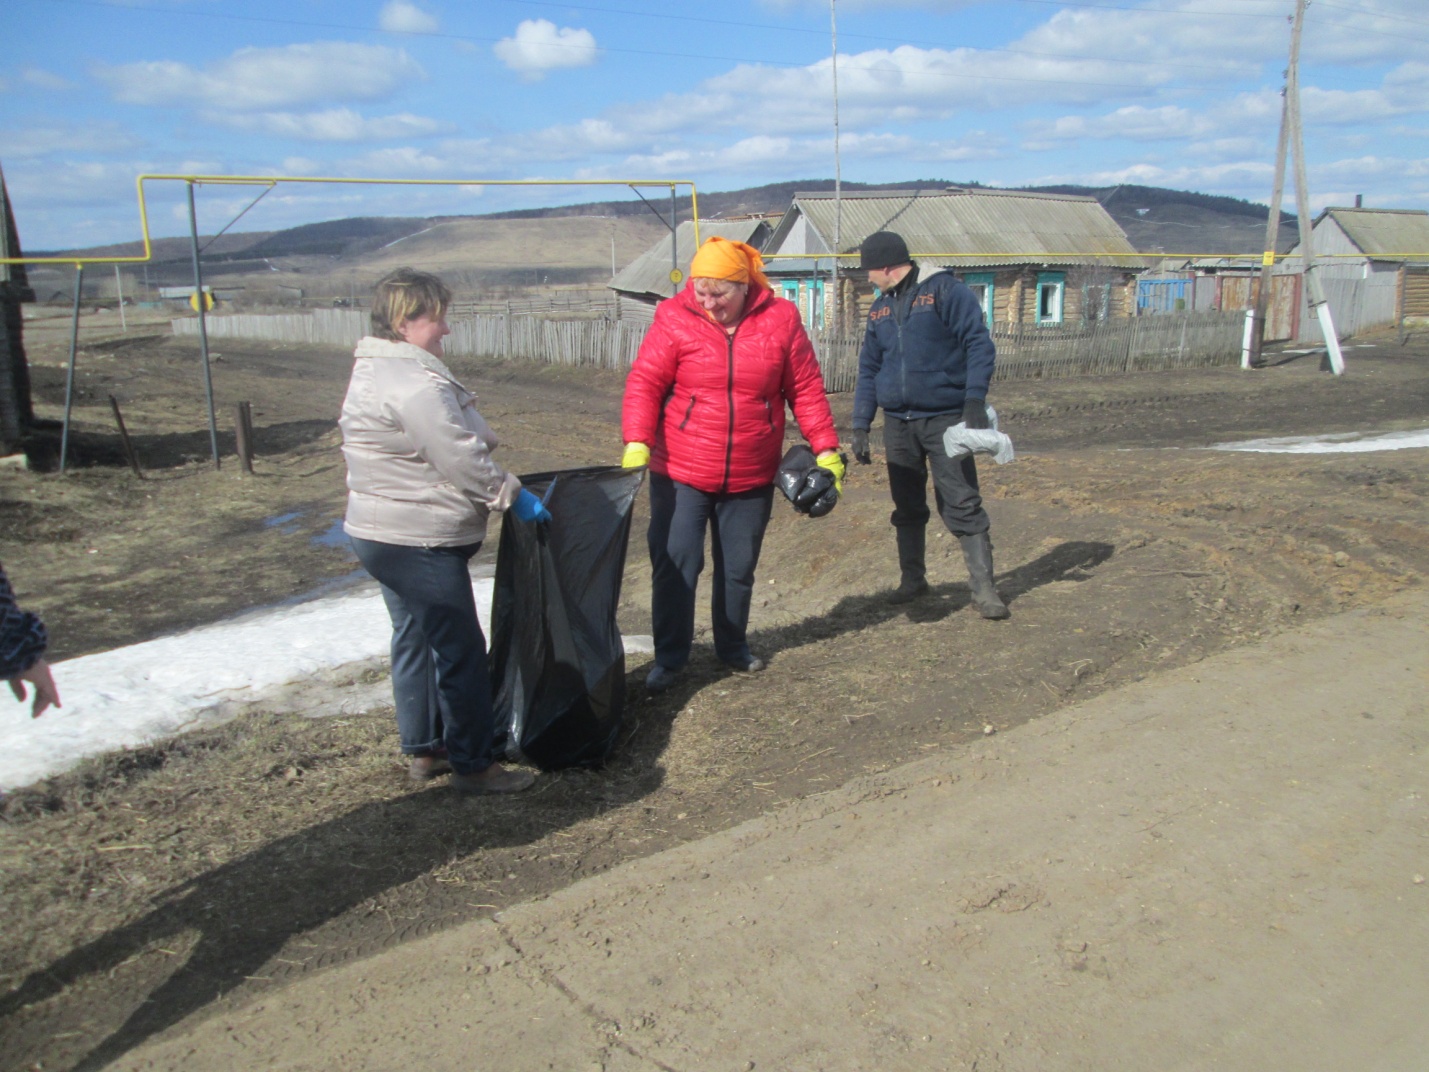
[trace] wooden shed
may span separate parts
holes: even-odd
[[[1317,272],[1323,280],[1339,333],[1347,334],[1400,321],[1429,321],[1429,211],[1328,207],[1313,222],[1313,238]],[[1301,245],[1297,244],[1287,255],[1279,270],[1299,273]],[[1313,334],[1308,326],[1302,338]]]

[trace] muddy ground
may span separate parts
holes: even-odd
[[[1416,428],[1429,424],[1429,340],[1384,338],[1347,351],[1347,376],[1322,374],[1317,356],[1281,355],[1264,371],[1218,370],[996,385],[993,398],[1021,453],[1014,465],[981,469],[1011,622],[985,623],[972,611],[955,540],[930,539],[931,598],[903,609],[883,601],[896,578],[886,487],[878,466],[854,469],[840,508],[816,522],[777,508],[763,554],[752,644],[771,666],[753,678],[725,674],[703,641],[679,687],[655,699],[640,698],[641,660],[631,659],[628,725],[619,752],[604,769],[549,775],[520,800],[458,800],[441,786],[412,787],[397,764],[390,707],[322,721],[256,711],[225,726],[98,761],[11,796],[0,831],[0,881],[11,925],[0,940],[0,1046],[8,1067],[94,1068],[191,1014],[230,1008],[309,973],[540,896],[623,861],[728,828],[775,805],[1043,716],[1068,704],[1339,610],[1379,602],[1429,573],[1429,451],[1284,456],[1203,451],[1211,442],[1264,436]],[[0,472],[0,553],[25,603],[45,615],[62,660],[342,584],[354,565],[331,531],[343,505],[343,474],[334,425],[349,362],[343,352],[220,341],[213,371],[225,465],[213,471],[196,346],[154,333],[95,330],[80,353],[73,473]],[[594,371],[456,361],[517,472],[612,462],[619,456],[619,377]],[[63,339],[31,343],[38,411],[57,418],[63,398]],[[643,503],[627,569],[622,629],[648,633]],[[259,455],[254,475],[241,474],[232,452],[232,411],[238,401],[252,402]],[[108,395],[118,397],[147,476],[137,480],[121,462]],[[852,398],[836,396],[835,414],[845,432]]]

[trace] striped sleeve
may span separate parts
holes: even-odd
[[[0,565],[0,678],[9,678],[29,670],[43,655],[47,647],[48,639],[45,627],[37,616],[19,609],[4,569]]]

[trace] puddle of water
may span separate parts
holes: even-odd
[[[264,520],[264,526],[270,528],[281,528],[288,532],[297,531],[293,524],[303,517],[303,512],[299,511],[272,516]]]
[[[344,522],[342,518],[338,518],[323,532],[312,537],[311,541],[314,545],[351,551],[350,539],[343,529]]]

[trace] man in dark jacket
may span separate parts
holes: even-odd
[[[860,266],[880,293],[872,305],[860,359],[853,414],[853,452],[859,463],[870,464],[869,431],[876,409],[884,409],[884,439],[901,576],[891,602],[909,602],[928,592],[925,564],[926,527],[930,514],[925,494],[930,468],[939,512],[948,529],[959,539],[969,572],[973,602],[984,618],[1003,619],[1010,613],[994,587],[990,522],[979,493],[973,456],[950,460],[943,445],[943,431],[961,421],[973,430],[989,427],[985,400],[995,364],[995,348],[980,305],[970,288],[942,269],[924,276],[912,260],[903,237],[886,230],[870,235],[860,246]]]

